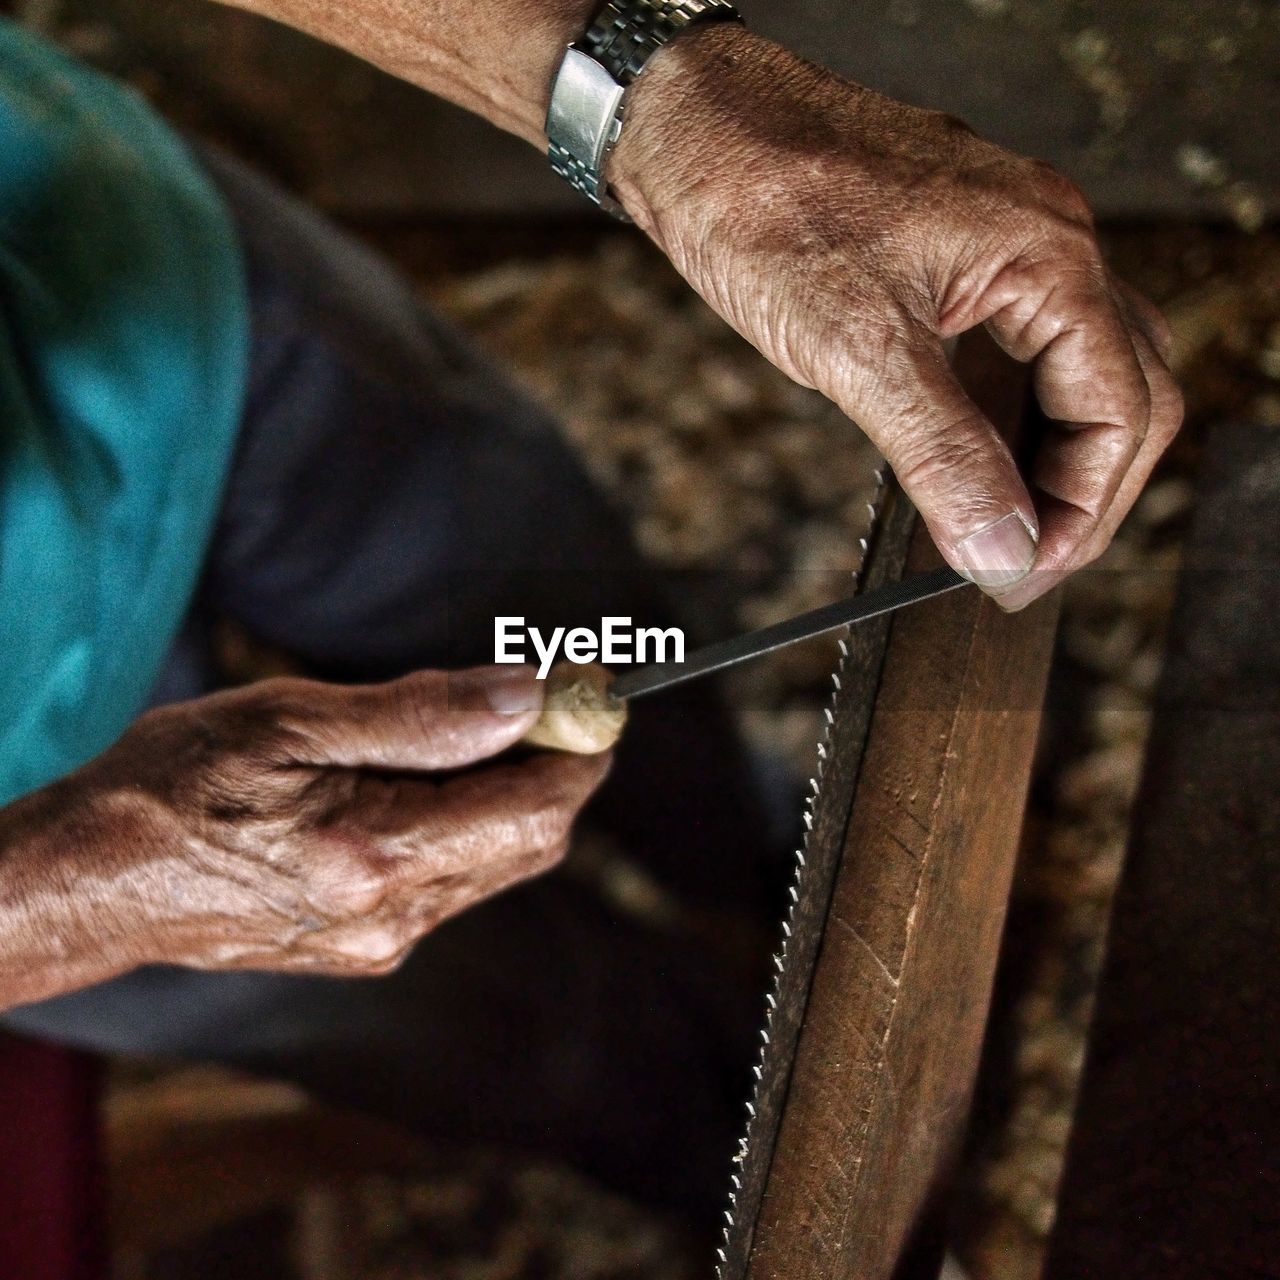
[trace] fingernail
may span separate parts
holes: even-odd
[[[1007,589],[1023,579],[1030,571],[1035,561],[1037,546],[1036,537],[1018,512],[1011,512],[971,534],[956,546],[965,574],[981,588],[995,590]]]
[[[484,695],[493,711],[500,715],[511,717],[524,715],[539,704],[541,696],[533,669],[525,665],[508,669],[495,669],[485,675],[483,686]]]

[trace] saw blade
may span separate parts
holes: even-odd
[[[746,1105],[746,1126],[733,1157],[722,1244],[718,1249],[717,1280],[745,1280],[756,1227],[760,1216],[787,1089],[838,866],[838,837],[848,820],[848,806],[871,720],[873,698],[884,656],[889,620],[883,616],[853,630],[839,642],[840,658],[835,671],[803,815],[804,834],[796,859],[769,989],[766,994],[752,1096]],[[875,494],[868,506],[868,535],[859,541],[864,555],[854,581],[868,592],[901,576],[909,534],[916,514],[885,468],[877,473]]]

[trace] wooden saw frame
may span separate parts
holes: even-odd
[[[941,1235],[933,1229],[938,1202],[965,1130],[1021,828],[1058,613],[1056,594],[1017,615],[1006,615],[977,591],[963,591],[852,630],[840,670],[802,857],[769,1006],[747,1136],[736,1159],[730,1220],[720,1258],[720,1280],[871,1280],[939,1275],[942,1263]],[[1012,440],[1032,413],[1027,378],[979,332],[961,342],[956,367],[971,396]],[[865,587],[942,563],[901,492],[889,491],[868,552]]]

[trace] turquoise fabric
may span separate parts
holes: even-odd
[[[213,522],[242,407],[247,362],[248,315],[241,253],[225,207],[181,141],[133,93],[91,72],[9,23],[0,23],[0,804],[68,772],[109,745],[140,710],[190,601]]]

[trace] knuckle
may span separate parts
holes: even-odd
[[[126,736],[132,748],[122,757],[126,761],[140,753],[146,758],[163,764],[163,776],[182,779],[188,798],[217,807],[223,802],[264,800],[263,765],[275,736],[238,692],[214,695],[148,712],[136,720]]]
[[[179,762],[190,776],[196,774],[200,765],[206,763],[215,739],[203,728],[203,718],[184,715],[181,706],[169,705],[147,710],[137,717],[123,735],[122,742],[126,745],[123,753],[126,759],[141,751],[148,757],[154,755]],[[121,753],[111,751],[107,759]]]
[[[145,710],[135,718],[127,732],[128,735],[139,736],[159,735],[176,718],[177,710],[173,705],[166,705]]]
[[[522,825],[523,847],[534,850],[555,847],[567,842],[573,823],[576,811],[566,798],[557,795],[548,798],[525,815]]]
[[[362,972],[373,975],[380,975],[394,971],[403,961],[412,945],[412,940],[407,940],[399,929],[389,925],[379,925],[365,929],[351,935],[344,944],[343,951],[347,960]]]
[[[1183,424],[1185,412],[1185,402],[1182,390],[1169,376],[1161,380],[1161,384],[1157,391],[1153,391],[1153,408],[1151,429],[1163,445],[1167,446],[1178,434]]]
[[[378,959],[366,962],[365,971],[369,976],[376,977],[387,976],[396,972],[402,967],[412,948],[406,947],[394,953]]]
[[[1091,296],[1100,295],[1105,273],[1098,242],[1092,228],[1073,221],[1061,222],[1054,230],[1051,239],[1054,254],[1060,263],[1071,271],[1079,284],[1087,288]]]
[[[240,692],[244,700],[264,708],[279,710],[293,705],[306,703],[315,690],[315,683],[298,676],[273,676],[246,686]]]
[[[447,675],[436,671],[423,671],[411,674],[386,686],[386,692],[394,712],[405,718],[411,731],[425,737],[438,730],[440,720],[447,710],[449,702]]]
[[[1091,529],[1092,536],[1088,536],[1072,558],[1071,569],[1073,573],[1088,567],[1098,561],[1110,545],[1111,537],[1109,533],[1099,530],[1096,524]]]
[[[962,118],[944,110],[930,110],[926,113],[929,120],[934,127],[944,138],[961,143],[966,142],[977,137],[975,130]]]
[[[961,422],[940,430],[917,442],[910,442],[900,449],[894,463],[898,477],[909,491],[927,494],[942,491],[985,489],[984,482],[990,467],[990,450],[968,422]]]
[[[1159,429],[1161,439],[1166,446],[1172,443],[1180,433],[1185,419],[1185,406],[1181,391],[1174,391],[1167,412],[1161,415]]]
[[[562,863],[568,855],[571,845],[570,840],[566,838],[547,846],[542,850],[537,862],[536,871],[540,873],[551,870]]]
[[[1032,160],[1033,172],[1042,200],[1062,216],[1073,222],[1081,223],[1091,229],[1094,224],[1094,214],[1089,200],[1080,186],[1044,160]]]
[[[317,895],[327,916],[348,919],[370,916],[378,910],[386,900],[389,888],[386,877],[370,867],[357,867],[331,877],[320,889]]]
[[[569,838],[551,839],[543,844],[536,844],[506,861],[502,873],[503,885],[511,885],[532,879],[552,871],[564,861],[572,847]]]
[[[1154,399],[1152,389],[1140,369],[1127,381],[1131,384],[1120,392],[1117,417],[1130,429],[1125,434],[1125,440],[1132,439],[1135,450],[1145,434],[1151,429],[1153,422]]]
[[[287,762],[307,731],[314,717],[315,682],[296,677],[273,677],[236,690],[222,710],[220,723],[228,744],[245,755],[267,765]]]
[[[1147,303],[1142,313],[1151,329],[1153,340],[1162,361],[1167,360],[1171,354],[1175,344],[1174,334],[1168,320],[1161,311],[1152,304]]]
[[[315,683],[296,677],[273,677],[245,687],[238,692],[237,712],[260,727],[267,726],[285,728],[299,721],[305,723],[314,717]]]
[[[1084,507],[1096,516],[1100,516],[1111,496],[1111,489],[1118,484],[1141,447],[1143,433],[1124,427],[1111,427],[1093,428],[1092,435],[1093,461],[1099,475],[1103,479],[1096,497],[1096,510],[1091,504]]]

